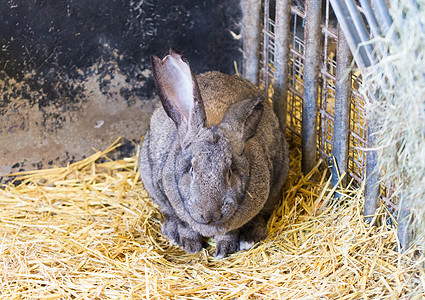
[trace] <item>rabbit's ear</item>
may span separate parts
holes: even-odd
[[[239,151],[243,151],[244,143],[249,139],[256,133],[258,125],[261,120],[264,108],[263,104],[264,98],[262,95],[257,96],[257,97],[238,102],[230,106],[223,117],[222,124],[226,128],[228,128],[228,131],[234,132],[237,136],[232,139],[236,142],[241,142],[240,146],[243,148]]]
[[[153,73],[158,93],[164,108],[169,117],[173,120],[178,128],[182,123],[189,126],[195,125],[197,127],[202,126],[206,126],[206,118],[205,111],[201,96],[197,82],[187,61],[182,59],[181,55],[172,48],[168,55],[162,60],[152,55],[151,60]]]

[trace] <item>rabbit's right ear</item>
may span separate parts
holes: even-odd
[[[262,118],[264,107],[263,103],[266,99],[261,95],[254,98],[243,100],[235,103],[229,107],[224,116],[222,122],[222,126],[230,133],[229,138],[233,141],[233,145],[236,152],[240,154],[244,150],[245,142],[255,135],[258,126]]]
[[[157,90],[163,106],[167,114],[175,123],[178,129],[183,124],[190,128],[206,127],[206,116],[203,103],[197,82],[187,61],[182,59],[181,55],[171,48],[168,55],[162,60],[154,56],[151,57],[152,68]]]

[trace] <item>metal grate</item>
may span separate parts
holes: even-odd
[[[348,158],[348,168],[350,176],[360,183],[364,176],[365,162],[365,149],[367,145],[366,119],[365,118],[365,102],[358,91],[361,83],[361,79],[353,74],[352,79],[352,92],[350,110],[350,135],[349,140],[350,144]]]
[[[320,70],[319,99],[317,151],[319,155],[326,161],[330,161],[332,153],[333,132],[335,112],[336,48],[338,37],[337,31],[330,16],[330,7],[329,0],[323,0],[325,5],[322,15],[322,38],[322,61]],[[305,17],[304,8],[293,2],[291,8],[290,31],[291,29],[290,56],[288,68],[288,75],[287,120],[288,140],[300,145],[301,141],[302,126],[303,82],[303,71],[305,58],[304,37],[304,29]],[[355,185],[359,186],[364,178],[365,174],[365,155],[366,139],[365,102],[358,90],[362,80],[359,76],[352,74],[352,86],[351,101],[348,164],[348,174],[354,181]],[[262,0],[262,36],[260,56],[260,66],[259,79],[260,87],[272,95],[272,87],[274,75],[275,39],[275,1],[269,0]]]

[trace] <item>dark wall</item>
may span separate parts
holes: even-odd
[[[91,153],[91,148],[103,149],[120,136],[128,140],[139,140],[146,130],[150,114],[155,104],[154,84],[150,72],[150,55],[164,56],[171,45],[184,53],[196,74],[208,70],[219,70],[226,73],[234,73],[234,61],[241,62],[240,41],[232,37],[231,31],[238,33],[241,14],[238,1],[199,1],[141,0],[137,1],[113,0],[0,0],[0,7],[0,150],[0,175],[15,171],[63,164],[68,161],[76,160]],[[125,147],[127,152],[131,152],[132,147]]]

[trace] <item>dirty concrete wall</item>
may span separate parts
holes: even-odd
[[[123,137],[127,145],[121,149],[120,155],[130,155],[134,150],[134,144],[146,131],[150,115],[156,103],[154,88],[150,67],[150,55],[163,56],[171,45],[182,51],[189,60],[196,74],[210,69],[234,74],[234,61],[241,62],[240,40],[234,38],[234,33],[238,34],[241,15],[238,1],[210,0],[201,1],[185,0],[180,1],[164,0],[70,0],[64,1],[42,0],[2,0],[0,4],[0,176],[13,172],[64,164],[80,159],[93,153],[92,148],[102,149],[108,146],[118,137]]]

